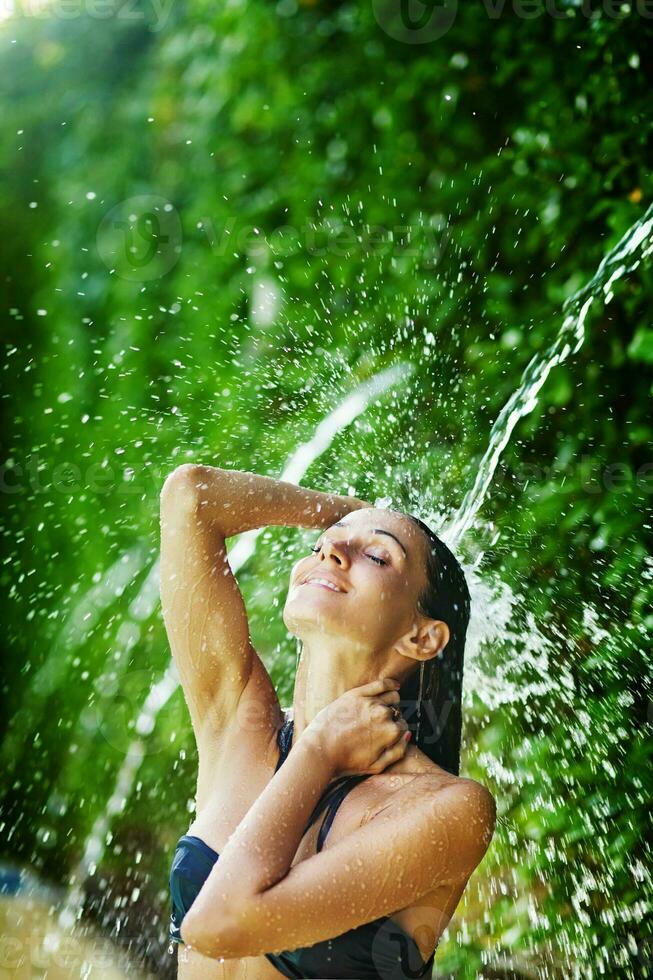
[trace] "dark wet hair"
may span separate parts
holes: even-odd
[[[424,663],[424,680],[419,739],[414,742],[431,760],[455,776],[459,774],[462,720],[462,693],[464,650],[471,605],[470,594],[462,568],[453,553],[423,521],[406,512],[401,512],[421,529],[427,539],[427,585],[418,599],[418,609],[427,616],[446,622],[450,631],[450,639],[441,654]],[[418,726],[417,702],[420,678],[420,665],[404,682],[400,692],[403,713],[415,740]]]

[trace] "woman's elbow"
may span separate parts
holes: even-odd
[[[216,958],[221,955],[217,948],[216,938],[215,935],[209,935],[197,917],[191,917],[190,913],[187,913],[182,923],[180,930],[182,940],[188,948],[207,957]]]
[[[243,938],[242,931],[228,915],[222,915],[219,922],[209,920],[206,915],[199,913],[193,914],[192,908],[184,917],[181,927],[181,936],[184,943],[194,951],[212,959],[242,957],[248,955],[243,950]]]
[[[161,490],[161,499],[167,498],[193,492],[196,488],[198,483],[197,464],[185,463],[178,466],[166,477]]]
[[[180,515],[198,512],[202,481],[198,465],[187,463],[179,466],[169,474],[164,483],[160,495],[160,515],[165,522],[172,521]]]

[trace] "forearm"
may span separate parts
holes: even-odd
[[[305,733],[291,750],[284,764],[275,774],[227,842],[195,901],[183,921],[181,929],[184,941],[205,955],[230,957],[238,954],[230,949],[233,924],[246,903],[271,888],[287,875],[314,806],[336,773],[317,743]]]
[[[224,469],[200,464],[185,464],[176,470],[166,482],[176,483],[195,497],[198,515],[220,530],[224,538],[249,530],[271,525],[278,525],[311,528],[326,528],[351,511],[373,505],[358,498],[313,490],[280,480],[245,471]]]

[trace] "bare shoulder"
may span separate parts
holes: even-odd
[[[496,821],[496,803],[494,797],[484,785],[470,778],[454,776],[441,770],[426,776],[422,791],[425,810],[430,817],[437,821],[445,820],[450,832],[450,841],[459,849],[467,854],[470,864],[474,867],[479,863],[488,848],[494,832]]]
[[[491,842],[495,827],[496,811],[494,798],[485,786],[473,779],[454,776],[427,760],[414,755],[400,772],[381,774],[378,778],[379,795],[375,804],[373,820],[382,835],[389,826],[393,839],[404,843],[391,846],[410,848],[411,854],[419,854],[423,863],[432,869],[434,893],[446,885],[458,889],[451,913],[470,877],[482,860]]]
[[[489,790],[482,784],[477,781],[467,777],[454,776],[447,773],[448,778],[444,785],[441,779],[432,777],[433,787],[446,794],[451,803],[462,810],[473,809],[481,809],[495,812],[495,800]]]
[[[493,796],[483,784],[470,778],[453,775],[433,762],[420,751],[415,749],[391,771],[400,780],[406,776],[413,776],[408,782],[400,786],[399,792],[391,793],[379,811],[386,809],[390,805],[398,817],[397,809],[414,820],[416,833],[423,833],[425,844],[431,832],[443,827],[448,831],[450,846],[467,854],[469,861],[469,874],[480,861],[488,848],[494,832],[496,821],[496,804]]]
[[[419,777],[408,783],[406,789],[410,794],[411,790],[419,796],[423,796],[426,801],[433,801],[439,797],[446,805],[462,812],[469,808],[483,810],[495,816],[495,802],[493,796],[484,785],[473,779],[454,775],[432,761],[421,751],[413,747],[409,747],[406,757],[387,771],[394,775]]]

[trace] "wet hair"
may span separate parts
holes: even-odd
[[[430,618],[444,621],[449,626],[450,637],[441,654],[424,663],[424,683],[422,695],[420,730],[419,738],[414,742],[431,760],[455,776],[459,774],[462,721],[462,693],[464,650],[471,605],[469,589],[461,566],[451,551],[429,526],[409,513],[401,512],[422,530],[427,539],[426,552],[427,584],[417,601],[418,610]],[[404,682],[400,692],[404,715],[415,740],[418,726],[417,703],[420,679],[420,665]]]

